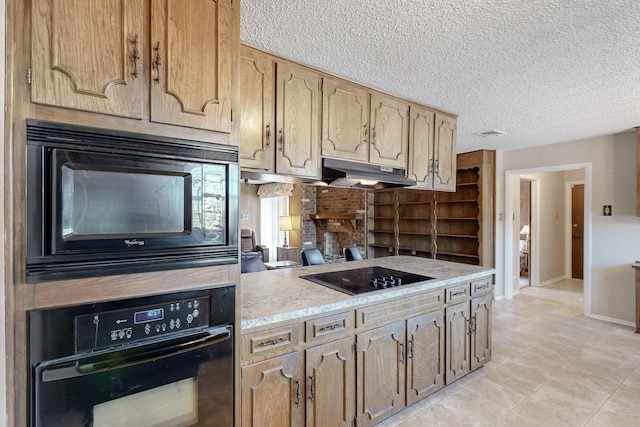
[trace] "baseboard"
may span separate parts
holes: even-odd
[[[536,287],[540,286],[544,286],[563,280],[568,278],[568,276],[564,275],[546,281],[544,282],[540,282],[540,283],[536,285],[531,285]]]
[[[590,314],[592,315],[588,317],[598,320],[600,320],[608,322],[625,326],[633,327],[635,329],[637,325],[633,322],[628,321],[611,317],[598,315]]]

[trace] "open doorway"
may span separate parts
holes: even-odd
[[[582,254],[576,256],[582,260],[584,299],[584,314],[589,316],[591,312],[591,253],[589,244],[591,231],[591,213],[588,207],[591,203],[591,165],[586,163],[533,169],[505,171],[505,217],[513,220],[505,222],[505,259],[504,270],[505,284],[505,298],[509,299],[520,291],[520,248],[521,232],[526,222],[526,203],[523,203],[522,224],[520,205],[521,180],[532,179],[529,225],[529,237],[522,236],[522,240],[526,240],[528,253],[528,281],[533,287],[549,285],[560,280],[570,280],[573,273],[571,269],[573,228],[574,223],[571,214],[571,191],[570,182],[578,180],[583,190],[582,206],[575,209],[580,212],[583,224],[582,243]]]
[[[530,261],[530,254],[529,249],[530,245],[531,225],[531,196],[532,180],[520,177],[520,193],[519,216],[519,233],[518,256],[519,270],[518,268],[519,284],[519,288],[531,285],[529,269]]]

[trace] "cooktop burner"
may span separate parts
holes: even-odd
[[[306,275],[300,277],[318,284],[352,295],[373,291],[406,285],[413,283],[434,279],[433,277],[425,276],[382,267],[373,266],[364,268]]]

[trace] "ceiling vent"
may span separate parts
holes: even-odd
[[[504,131],[496,130],[491,130],[489,131],[482,132],[480,133],[476,133],[476,135],[483,137],[502,135],[506,133]]]

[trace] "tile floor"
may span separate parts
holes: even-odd
[[[542,287],[524,288],[511,300],[494,301],[492,344],[493,348],[492,361],[484,367],[379,424],[383,427],[451,426],[596,426],[601,427],[640,426],[640,334],[635,334],[633,328],[586,318],[582,315],[583,305],[582,280],[564,280]]]

